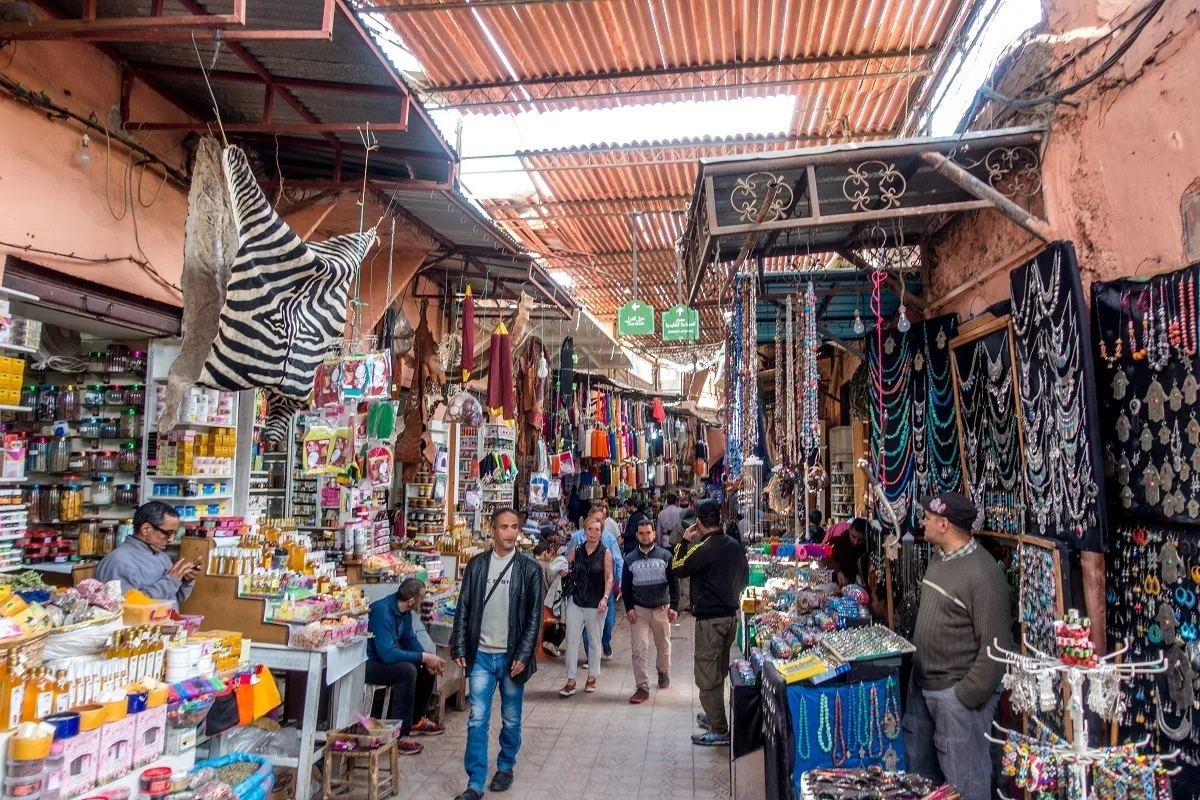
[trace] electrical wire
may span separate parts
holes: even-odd
[[[1066,97],[1093,83],[1111,69],[1132,46],[1165,3],[1165,0],[1155,0],[1145,8],[1133,30],[1109,56],[1104,60],[1098,68],[1082,78],[1063,88],[1032,98],[1019,98],[1002,95],[985,85],[979,89],[981,99],[997,102],[1018,109],[1035,107],[1043,104],[1060,102]],[[1066,65],[1064,65],[1055,72],[1048,74],[1047,78],[1060,74]],[[1076,60],[1083,53],[1075,55]],[[1091,43],[1090,47],[1097,43]]]

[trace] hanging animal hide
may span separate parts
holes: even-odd
[[[269,413],[264,436],[276,442],[285,436],[291,415],[304,405],[311,392],[317,366],[330,354],[346,327],[349,283],[375,236],[374,230],[342,236],[322,242],[306,243],[274,212],[258,185],[240,148],[228,147],[222,154],[224,177],[232,202],[231,217],[237,229],[237,255],[228,276],[217,330],[196,383],[228,391],[264,387],[269,394]],[[191,302],[185,285],[185,306]],[[190,346],[186,330],[184,348]]]
[[[226,288],[238,245],[237,229],[234,223],[229,193],[221,162],[221,147],[214,137],[205,136],[200,141],[196,152],[188,201],[181,283],[185,301],[183,305],[183,340],[180,352],[169,368],[164,408],[158,422],[159,435],[165,435],[177,424],[179,408],[183,397],[199,378],[217,335],[220,312],[225,302]]]

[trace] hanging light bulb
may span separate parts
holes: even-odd
[[[855,333],[860,335],[865,332],[865,324],[858,309],[856,309],[853,324],[853,329]]]
[[[905,307],[901,306],[899,310],[899,317],[897,323],[897,330],[902,333],[908,332],[911,327],[911,324],[906,315]]]
[[[83,168],[89,166],[91,159],[91,155],[89,146],[90,142],[88,135],[85,132],[82,137],[80,146],[73,156],[73,161],[76,166]]]

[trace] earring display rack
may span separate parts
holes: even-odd
[[[1065,740],[1043,729],[1039,736],[1026,736],[993,723],[1003,738],[986,737],[1004,749],[1003,770],[1034,797],[1055,790],[1074,800],[1123,796],[1133,787],[1144,800],[1167,800],[1171,797],[1168,776],[1179,771],[1166,769],[1165,763],[1177,759],[1179,751],[1147,755],[1141,752],[1150,742],[1149,736],[1134,744],[1099,747],[1089,747],[1087,715],[1083,712],[1086,698],[1088,710],[1104,718],[1119,715],[1122,702],[1120,685],[1136,677],[1161,673],[1167,669],[1165,660],[1121,663],[1126,647],[1098,659],[1094,668],[1071,664],[1035,648],[1026,639],[1023,654],[1014,653],[994,643],[987,648],[989,657],[1010,667],[1005,682],[1031,702],[1044,707],[1058,703],[1051,693],[1052,677],[1060,675],[1067,692],[1066,715],[1069,719],[1069,739]]]

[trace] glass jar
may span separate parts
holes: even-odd
[[[99,537],[99,545],[102,549],[102,554],[106,555],[114,549],[117,543],[119,528],[118,523],[107,522],[99,526],[98,539]]]
[[[128,348],[122,345],[114,345],[109,345],[108,354],[108,367],[111,372],[125,372],[128,368]]]
[[[74,385],[59,387],[57,394],[57,419],[69,421],[76,421],[80,419],[80,392]]]
[[[140,374],[145,373],[147,366],[147,361],[146,352],[135,350],[130,353],[127,363],[127,371]]]
[[[57,404],[57,387],[50,385],[44,385],[39,388],[37,417],[38,421],[47,422],[52,422],[56,420]]]
[[[39,395],[38,386],[34,385],[22,386],[20,397],[20,405],[24,407],[37,409],[38,405],[38,399]]]
[[[118,463],[118,467],[119,471],[130,473],[136,473],[140,472],[140,450],[134,442],[123,445],[119,452]]]
[[[61,493],[59,485],[50,485],[42,486],[40,497],[41,522],[55,522],[60,520],[60,497]]]
[[[120,429],[118,419],[103,419],[100,425],[100,436],[103,438],[118,438],[120,435]]]
[[[78,429],[79,435],[85,438],[98,438],[100,435],[100,419],[95,417],[81,419]]]
[[[87,452],[75,451],[70,454],[68,461],[68,469],[71,471],[85,471],[90,469],[92,460]]]
[[[34,473],[44,473],[48,471],[48,440],[44,437],[30,438],[27,456],[27,471]]]
[[[116,472],[119,468],[119,456],[117,452],[107,451],[95,453],[95,464],[94,469],[98,471],[109,472]]]
[[[127,405],[135,406],[139,408],[143,407],[145,403],[146,391],[144,385],[136,384],[127,387],[126,398]]]
[[[41,510],[41,486],[34,484],[26,487],[25,492],[25,502],[27,506],[28,522],[38,522],[42,521]]]
[[[119,419],[119,430],[121,436],[130,437],[136,437],[141,435],[141,418],[136,409],[132,408],[123,413]]]
[[[106,388],[105,393],[105,405],[118,406],[126,404],[126,391],[125,387],[118,385],[111,385]]]
[[[80,556],[89,556],[100,555],[98,537],[100,530],[100,523],[96,520],[90,520],[80,523],[78,530],[78,552]]]
[[[60,518],[64,521],[73,521],[82,519],[83,513],[82,504],[83,500],[82,487],[76,485],[61,487],[60,500]]]
[[[100,408],[104,405],[105,399],[105,390],[103,385],[91,385],[84,388],[82,395],[82,403],[85,408]]]
[[[94,351],[88,353],[87,366],[88,372],[102,373],[107,371],[108,365],[107,353],[104,351]]]
[[[117,528],[116,545],[120,545],[128,538],[133,535],[133,521],[130,517],[120,521]]]
[[[115,498],[114,485],[112,476],[100,476],[93,481],[91,488],[90,503],[96,506],[104,506],[113,504]]]
[[[62,473],[68,471],[70,455],[70,439],[64,438],[47,439],[47,471],[51,473]]]
[[[137,494],[137,486],[130,484],[119,485],[115,490],[115,503],[118,505],[136,507],[138,503]]]

